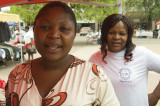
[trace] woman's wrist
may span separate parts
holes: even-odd
[[[160,99],[160,81],[157,86],[153,92],[153,95],[158,99]]]
[[[153,96],[157,99],[158,99],[159,101],[160,97],[157,93],[153,93]]]

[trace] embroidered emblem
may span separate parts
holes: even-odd
[[[120,69],[119,73],[121,82],[131,82],[131,75],[132,73],[130,69],[128,68],[123,68],[121,69]]]

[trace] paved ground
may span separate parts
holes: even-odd
[[[92,44],[89,42],[87,42],[87,40],[85,36],[81,36],[77,35],[72,49],[70,53],[74,55],[83,59],[88,60],[91,54],[92,54],[98,50],[100,46],[97,44]],[[151,50],[159,54],[160,54],[160,39],[143,38],[142,39],[138,38],[134,38],[133,41],[137,46],[141,46],[141,45],[145,46]],[[0,78],[6,81],[7,81],[7,78],[10,71],[17,65],[21,63],[21,61],[17,61],[19,62],[7,62],[6,67],[0,67]],[[149,72],[148,79],[148,91],[149,93],[152,92],[160,80],[160,75],[156,73],[152,72]],[[38,53],[34,55],[34,58],[36,58],[40,56]],[[158,102],[157,106],[160,106],[160,100],[159,103]],[[27,58],[27,55],[25,55],[25,58]]]

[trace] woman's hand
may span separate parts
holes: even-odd
[[[159,97],[157,97],[154,93],[150,93],[149,95],[148,93],[149,106],[156,106],[157,102],[158,104]]]

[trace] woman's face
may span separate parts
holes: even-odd
[[[119,52],[124,49],[128,38],[128,34],[126,29],[123,23],[121,22],[123,21],[119,21],[117,24],[110,29],[109,30],[108,35],[107,33],[107,37],[108,47],[109,51],[114,52]]]
[[[73,21],[71,20],[69,15],[64,12],[64,10],[60,7],[54,7],[50,8],[41,16],[36,20],[36,23],[34,31],[34,36],[36,48],[43,58],[52,61],[56,61],[56,60],[64,58],[69,52],[72,47],[73,42],[75,37],[75,25]]]

